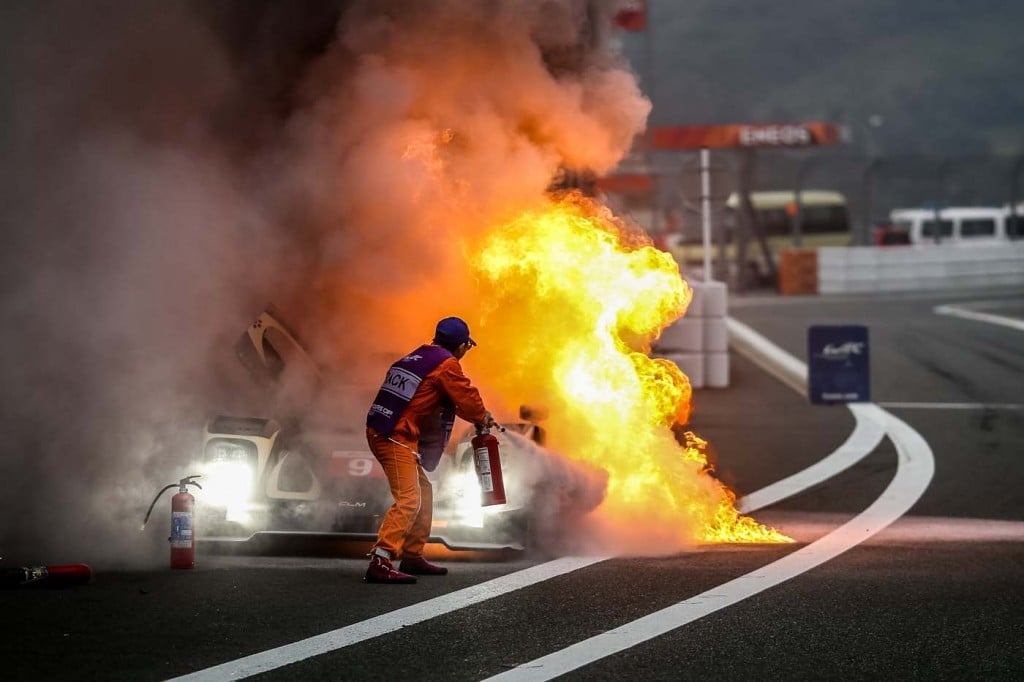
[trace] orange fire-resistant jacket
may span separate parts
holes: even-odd
[[[485,421],[487,413],[480,394],[463,372],[458,359],[451,357],[443,361],[423,379],[396,425],[391,437],[395,440],[413,449],[417,447],[422,424],[436,414],[445,395],[453,401],[457,416],[471,423],[479,423]]]

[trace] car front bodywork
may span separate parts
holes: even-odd
[[[279,421],[271,417],[216,415],[206,423],[201,450],[193,463],[205,486],[197,495],[197,524],[199,540],[239,542],[270,535],[289,534],[352,540],[373,540],[392,499],[384,471],[368,448],[363,423],[318,425],[291,418]],[[434,492],[433,540],[453,549],[521,549],[542,544],[560,529],[596,508],[603,499],[607,478],[605,471],[567,460],[545,448],[543,428],[537,423],[539,410],[520,409],[520,420],[493,434],[498,438],[508,502],[498,505],[483,507],[470,444],[473,428],[467,428],[451,441],[436,470],[428,473]],[[264,312],[235,346],[239,358],[257,380],[272,388],[279,381],[287,363],[298,364],[315,374],[316,367],[297,338],[271,310]],[[352,399],[368,405],[374,388],[353,386],[349,389]]]

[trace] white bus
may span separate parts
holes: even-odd
[[[907,232],[910,244],[935,244],[937,230],[940,243],[956,244],[999,243],[1021,236],[1021,219],[1019,213],[1016,223],[1011,224],[1009,208],[981,207],[950,207],[939,210],[927,208],[895,209],[890,212],[893,229]]]
[[[850,236],[850,226],[846,199],[840,192],[829,190],[808,189],[800,192],[801,235],[837,235],[847,241]],[[761,227],[767,237],[782,237],[786,239],[791,238],[797,197],[794,191],[759,191],[750,193],[751,204]],[[726,201],[726,208],[734,214],[740,210],[740,196],[733,192]]]

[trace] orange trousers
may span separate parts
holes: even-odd
[[[412,451],[377,434],[371,432],[367,437],[370,448],[386,474],[394,501],[384,516],[374,548],[386,551],[393,559],[421,557],[431,529],[433,500],[431,483]]]

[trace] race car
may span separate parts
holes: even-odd
[[[372,541],[392,499],[384,472],[367,446],[363,422],[323,424],[291,417],[279,421],[271,417],[216,415],[206,423],[201,451],[193,464],[204,488],[196,493],[197,534],[200,541],[250,540],[262,536],[286,534]],[[602,502],[607,482],[606,471],[567,460],[544,447],[543,410],[523,407],[518,420],[493,433],[499,440],[507,503],[484,507],[470,444],[475,429],[468,427],[451,441],[436,470],[428,473],[435,494],[432,540],[454,550],[543,548]],[[287,363],[299,364],[315,375],[317,367],[296,337],[273,311],[267,310],[249,328],[236,345],[238,358],[262,384],[271,386],[280,381]],[[359,405],[370,405],[376,386],[349,386],[347,397]]]

